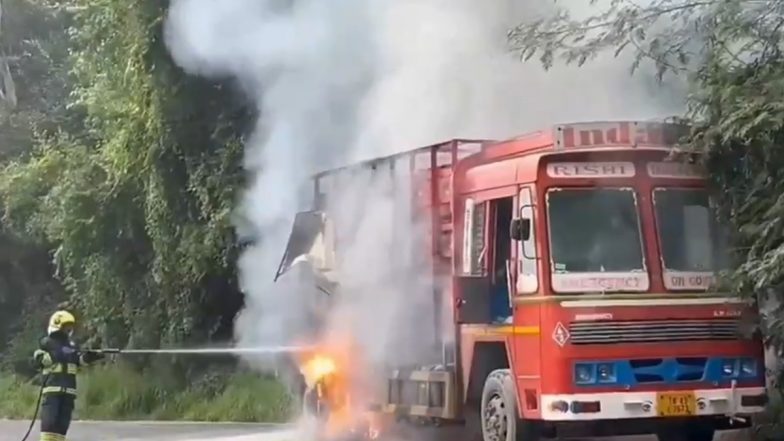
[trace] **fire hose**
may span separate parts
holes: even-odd
[[[50,374],[43,375],[41,382],[41,386],[39,390],[33,415],[27,430],[21,441],[27,441],[35,425],[36,420],[37,420],[40,408],[44,390],[48,382]],[[106,354],[116,354],[122,352],[118,349],[100,349],[102,350],[87,351],[85,352],[90,352]]]
[[[38,396],[34,412],[32,419],[26,433],[23,437],[21,441],[26,441],[31,433],[37,419],[42,399],[43,395],[44,388],[47,382],[49,375],[45,375],[42,380],[41,386],[39,390]]]

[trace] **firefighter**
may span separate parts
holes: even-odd
[[[46,336],[41,339],[39,348],[34,352],[34,360],[37,368],[42,370],[44,377],[42,388],[42,400],[40,420],[41,441],[65,441],[71,421],[77,389],[76,376],[79,367],[91,364],[104,358],[104,354],[92,351],[81,351],[71,339],[76,323],[75,317],[69,311],[61,310],[54,313],[50,318]]]

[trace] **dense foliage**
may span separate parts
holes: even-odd
[[[690,81],[689,115],[695,127],[688,144],[703,155],[719,204],[720,216],[732,226],[734,249],[739,265],[725,278],[731,289],[759,301],[765,314],[761,324],[769,343],[780,354],[784,346],[784,197],[784,62],[782,54],[784,31],[784,1],[714,0],[652,0],[641,2],[626,0],[610,0],[595,8],[591,17],[576,20],[567,12],[532,23],[522,25],[510,32],[510,39],[523,58],[529,59],[535,56],[547,67],[557,60],[581,64],[587,62],[602,49],[629,50],[634,52],[633,70],[643,62],[653,62],[660,78],[666,74],[687,75]]]
[[[91,337],[90,344],[150,346],[231,338],[231,322],[243,300],[236,285],[235,260],[237,251],[230,222],[236,191],[242,187],[241,140],[254,111],[231,86],[186,76],[171,61],[162,39],[162,21],[168,2],[148,0],[3,0],[1,55],[5,54],[16,89],[17,103],[4,105],[0,117],[0,212],[2,216],[0,279],[0,358],[20,369],[34,339],[43,331],[47,314],[63,300],[82,318],[82,334]]]
[[[165,420],[262,422],[287,422],[296,408],[281,383],[272,377],[245,373],[238,374],[234,371],[214,373],[184,387],[177,383],[158,376],[149,376],[119,364],[92,370],[79,379],[81,392],[76,404],[76,418],[91,420],[140,420],[144,419]],[[37,390],[22,379],[14,376],[2,376],[0,380],[0,418],[29,418],[37,400]]]

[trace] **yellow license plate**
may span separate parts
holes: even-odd
[[[696,398],[694,392],[663,392],[657,394],[657,404],[658,415],[662,417],[689,416],[696,414]]]

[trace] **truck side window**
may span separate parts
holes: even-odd
[[[521,219],[530,219],[530,234],[528,240],[519,242],[518,248],[519,264],[519,275],[517,283],[517,292],[523,294],[530,294],[538,291],[538,282],[535,227],[534,208],[531,187],[525,187],[521,189],[519,199],[519,211]]]
[[[464,243],[463,252],[463,273],[470,275],[483,275],[483,264],[486,259],[486,230],[485,226],[486,222],[486,202],[477,203],[471,199],[467,199],[465,207],[464,230],[463,239]]]

